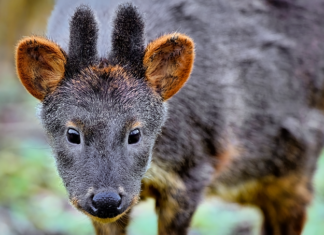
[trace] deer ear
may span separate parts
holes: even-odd
[[[53,91],[64,76],[66,60],[65,54],[58,45],[44,38],[32,36],[34,37],[26,37],[19,42],[16,51],[16,64],[17,72],[21,82],[30,93],[39,100],[43,100],[47,94]]]
[[[167,100],[180,90],[189,77],[193,67],[194,55],[194,44],[191,38],[182,34],[176,33],[174,34],[165,35],[155,40],[148,45],[146,49],[143,62],[146,69],[145,75],[151,87],[160,94],[163,100]]]

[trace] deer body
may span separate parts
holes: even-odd
[[[78,8],[69,25],[70,17],[80,3],[58,1],[49,22],[48,38],[54,41],[35,37],[21,40],[17,50],[17,68],[20,79],[30,93],[43,102],[42,119],[55,153],[59,172],[69,193],[72,204],[91,218],[97,234],[125,234],[128,220],[127,214],[139,198],[154,197],[159,218],[159,234],[186,234],[193,214],[206,191],[229,201],[259,206],[264,215],[263,235],[296,235],[301,233],[305,219],[305,210],[312,197],[311,180],[322,144],[323,132],[322,100],[323,72],[311,74],[312,79],[306,80],[305,75],[324,62],[323,50],[312,49],[308,55],[307,42],[311,41],[323,49],[324,45],[317,36],[324,35],[324,29],[316,28],[318,34],[310,34],[315,20],[323,22],[322,18],[314,16],[317,20],[296,19],[297,12],[288,3],[284,9],[270,1],[155,1],[141,1],[133,2],[145,14],[146,40],[151,41],[144,51],[143,21],[138,12],[130,4],[119,8],[112,30],[109,26],[118,2],[86,2],[94,12],[86,7]],[[312,15],[317,8],[317,1],[304,6],[303,14]],[[193,43],[187,35],[195,41],[195,59],[194,68],[191,73],[194,55]],[[289,30],[292,23],[300,25],[298,30]],[[161,33],[172,33],[157,38]],[[128,134],[128,146],[124,139]],[[27,70],[26,65],[33,67]]]

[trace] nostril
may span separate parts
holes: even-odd
[[[97,212],[97,208],[95,203],[93,199],[94,197],[94,195],[91,195],[90,197],[91,201],[90,206],[93,212],[96,213]]]
[[[120,209],[121,204],[122,200],[122,196],[119,194],[117,194],[118,198],[119,198],[117,202],[117,209]]]
[[[111,218],[117,216],[119,213],[120,206],[122,201],[122,199],[120,195],[114,192],[102,192],[95,194],[92,198],[92,209],[96,216],[100,217],[101,218]]]

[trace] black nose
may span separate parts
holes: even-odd
[[[114,192],[102,192],[95,194],[92,199],[92,204],[91,208],[94,216],[96,216],[100,218],[111,218],[116,217],[119,213],[121,203],[122,199],[121,199],[120,195]]]

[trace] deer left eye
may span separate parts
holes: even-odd
[[[139,142],[141,135],[140,131],[139,129],[136,129],[132,130],[129,134],[128,140],[128,144],[134,144]]]
[[[81,140],[80,141],[80,136],[79,132],[74,129],[70,128],[69,128],[67,132],[67,138],[70,143],[76,144],[80,144]]]

